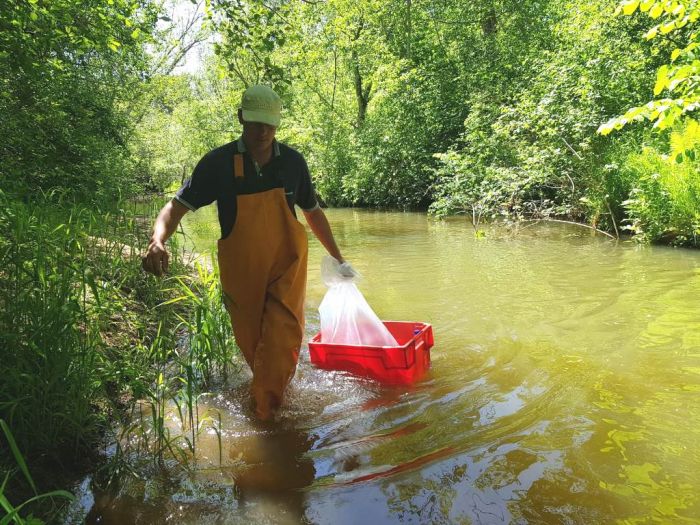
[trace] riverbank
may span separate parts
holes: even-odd
[[[85,472],[103,472],[103,478],[94,482],[108,482],[113,472],[123,468],[119,455],[107,459],[100,453],[106,435],[140,400],[155,408],[184,388],[195,396],[199,385],[227,368],[233,348],[222,319],[216,278],[206,267],[193,263],[175,239],[170,243],[171,269],[168,278],[158,279],[142,272],[140,256],[150,234],[129,204],[98,210],[91,206],[59,206],[45,199],[27,203],[0,193],[0,256],[3,278],[0,282],[0,360],[3,380],[0,389],[0,419],[4,420],[17,448],[2,447],[0,470],[9,478],[1,493],[14,508],[37,494],[63,489]],[[21,516],[32,514],[50,521],[61,510],[61,499],[43,499],[22,508]],[[153,455],[162,459],[167,436],[161,436],[160,448],[153,448]],[[166,446],[173,450],[182,445],[171,438]],[[141,429],[131,428],[136,437]]]

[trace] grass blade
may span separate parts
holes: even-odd
[[[0,419],[0,426],[3,430],[7,439],[15,459],[17,463],[33,490],[35,494],[38,493],[25,461],[22,455],[6,422],[2,419]]]

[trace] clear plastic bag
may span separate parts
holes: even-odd
[[[393,346],[398,346],[397,342],[382,322],[373,311],[355,284],[355,278],[342,277],[338,272],[339,262],[333,257],[325,256],[321,264],[321,272],[323,281],[329,288],[319,307],[321,326],[321,342],[326,343],[334,343],[354,345]]]

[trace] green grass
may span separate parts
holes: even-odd
[[[142,272],[140,259],[156,209],[146,210],[142,222],[127,205],[115,205],[107,212],[41,197],[33,202],[20,201],[0,192],[0,375],[0,417],[21,456],[0,447],[0,471],[4,473],[2,504],[7,508],[17,501],[27,501],[12,512],[15,521],[47,511],[36,491],[62,489],[81,468],[94,468],[100,442],[122,420],[124,442],[141,441],[142,450],[156,465],[164,466],[164,457],[172,457],[185,464],[195,455],[197,435],[204,423],[216,427],[213,416],[198,413],[197,399],[205,387],[230,372],[233,345],[228,317],[222,304],[217,272],[198,264],[194,269],[182,265],[183,253],[175,238],[171,243],[171,275],[162,280]],[[112,479],[135,471],[128,451],[120,451],[104,468]],[[166,406],[174,402],[181,415],[182,431],[172,436],[164,424]],[[146,419],[128,420],[128,413],[144,403],[150,408]],[[32,465],[38,483],[29,482],[27,464]],[[24,476],[11,475],[18,463]],[[57,470],[66,476],[58,478],[51,473]]]
[[[5,421],[0,418],[0,427],[2,430],[16,464],[26,481],[30,486],[34,495],[25,501],[16,506],[12,504],[5,494],[5,489],[9,480],[13,472],[7,472],[0,487],[0,507],[5,511],[5,515],[0,521],[0,525],[7,525],[13,523],[18,525],[43,523],[43,521],[30,515],[26,519],[21,517],[21,513],[24,508],[38,502],[49,500],[53,501],[54,498],[64,499],[69,501],[75,499],[72,494],[63,490],[56,490],[40,494],[38,493],[36,485],[29,471],[29,469],[9,427]]]

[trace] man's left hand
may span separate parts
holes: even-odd
[[[341,277],[348,279],[353,279],[359,276],[359,274],[347,261],[343,261],[338,267],[338,272]]]

